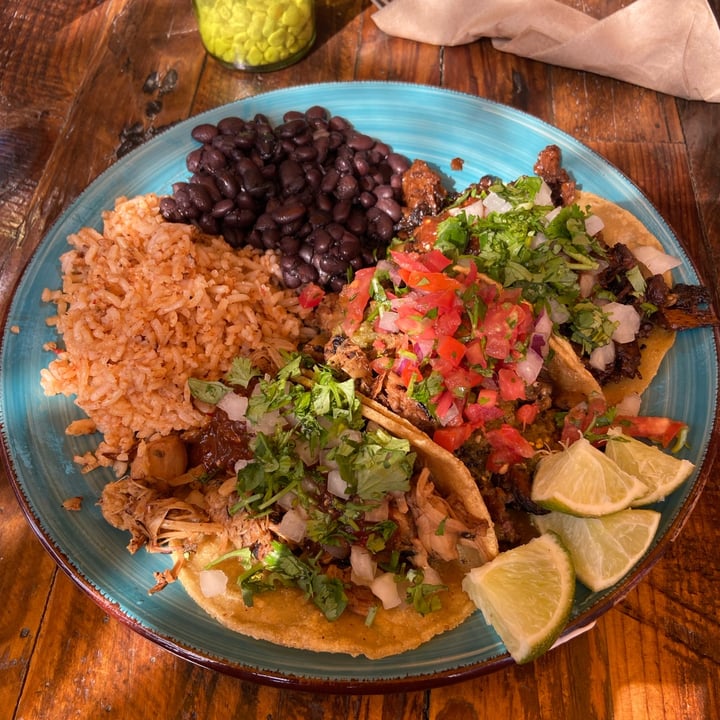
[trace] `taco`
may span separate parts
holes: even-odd
[[[357,396],[352,382],[338,382],[327,370],[315,369],[310,383],[298,357],[273,378],[239,379],[238,373],[221,383],[192,382],[193,392],[204,401],[217,401],[216,415],[223,422],[237,422],[240,414],[248,429],[248,457],[236,463],[237,476],[221,473],[204,485],[205,501],[211,519],[226,529],[200,535],[175,546],[180,581],[197,604],[226,627],[245,635],[290,647],[379,658],[409,650],[460,624],[476,609],[460,586],[466,571],[493,558],[499,552],[493,524],[475,482],[463,464],[408,423],[366,399]]]
[[[637,343],[638,362],[631,376],[613,377],[603,383],[601,373],[594,374],[567,339],[557,334],[550,339],[551,357],[547,366],[556,388],[558,400],[567,406],[598,393],[602,394],[609,405],[615,405],[631,394],[642,395],[656,375],[663,359],[674,343],[675,331],[655,322],[651,322]],[[659,257],[665,252],[657,239],[635,215],[620,206],[597,195],[583,191],[577,191],[575,200],[576,204],[602,220],[602,239],[607,246],[623,245],[637,258],[643,258],[642,249],[654,250]],[[662,273],[667,288],[671,288],[671,279],[668,271]],[[638,266],[643,267],[642,259],[637,259]],[[647,276],[651,274],[645,267],[643,275]]]

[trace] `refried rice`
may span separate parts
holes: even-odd
[[[222,238],[204,236],[191,226],[165,222],[159,213],[159,197],[152,195],[117,199],[114,210],[103,213],[103,233],[85,227],[67,239],[74,248],[61,257],[62,290],[44,290],[43,301],[56,303],[58,314],[48,321],[55,325],[64,345],[42,373],[41,382],[46,395],[72,395],[91,421],[79,421],[82,432],[96,429],[105,436],[94,455],[80,460],[89,467],[125,460],[137,440],[195,427],[204,423],[204,415],[193,405],[186,380],[190,377],[217,379],[228,370],[235,356],[296,349],[305,332],[303,319],[310,313],[299,305],[296,292],[281,288],[277,256],[252,249],[233,250]]]

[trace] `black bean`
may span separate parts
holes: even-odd
[[[305,206],[298,202],[291,201],[276,208],[271,214],[273,219],[278,223],[282,225],[298,220],[303,218],[306,212]]]
[[[385,198],[394,198],[395,192],[391,185],[387,184],[382,184],[377,186],[373,189],[373,193],[378,199]]]
[[[238,182],[234,174],[230,170],[224,169],[220,169],[215,174],[215,180],[218,188],[224,197],[235,198],[240,189]]]
[[[218,134],[218,127],[208,123],[203,123],[193,128],[191,132],[192,138],[201,143],[210,143]]]
[[[190,184],[200,184],[205,188],[212,199],[216,204],[218,202],[223,198],[217,186],[213,177],[203,172],[192,175],[190,179]]]
[[[361,241],[357,236],[349,232],[345,232],[338,245],[338,256],[344,260],[348,261],[360,255],[361,249]]]
[[[302,284],[304,284],[317,281],[318,276],[318,272],[311,264],[307,263],[299,263],[297,269],[298,275],[300,279]]]
[[[244,130],[246,125],[245,121],[242,118],[231,116],[222,119],[217,123],[217,128],[220,133],[224,135],[236,135]]]
[[[234,207],[234,200],[227,198],[219,201],[213,206],[211,213],[215,218],[221,218],[228,214]]]
[[[328,124],[329,129],[335,131],[344,131],[348,130],[352,127],[348,120],[340,116],[334,116],[329,119]]]
[[[294,149],[291,154],[292,159],[300,163],[306,163],[311,162],[317,158],[319,154],[318,148],[314,145],[310,144],[303,144]]]
[[[277,135],[282,138],[290,138],[294,137],[306,129],[307,125],[305,118],[301,115],[289,120],[276,128]]]
[[[365,208],[369,208],[373,206],[377,201],[377,196],[372,193],[367,191],[362,191],[358,197],[358,201],[361,206]]]
[[[209,213],[213,207],[213,201],[208,191],[203,185],[197,184],[188,184],[187,191],[191,201],[202,213]]]
[[[222,222],[227,226],[239,228],[251,228],[254,224],[256,217],[255,213],[247,209],[236,208],[225,215]]]
[[[387,155],[387,161],[393,172],[394,173],[404,173],[409,169],[410,163],[407,158],[397,153],[392,152]]]
[[[325,121],[329,118],[328,112],[323,106],[316,105],[307,109],[305,113],[305,117],[309,120],[320,120]]]
[[[375,140],[369,136],[358,132],[349,133],[346,141],[349,147],[355,150],[370,150],[375,144]]]
[[[203,152],[203,148],[197,148],[189,153],[186,159],[186,166],[188,170],[192,173],[196,173],[201,169]]]
[[[307,263],[311,263],[314,253],[314,249],[312,245],[308,243],[302,243],[298,249],[297,256],[303,261]]]
[[[343,200],[352,198],[358,194],[359,188],[357,179],[352,175],[344,175],[339,179],[335,189],[335,194],[338,199]]]
[[[308,240],[312,245],[314,249],[314,252],[321,254],[327,252],[335,241],[333,237],[323,228],[317,228],[308,236]]]
[[[330,168],[325,175],[322,182],[320,186],[320,190],[324,193],[331,193],[334,191],[340,177],[340,175],[335,168]]]
[[[344,224],[347,221],[352,207],[351,199],[342,199],[333,207],[333,222]]]
[[[372,149],[372,151],[376,154],[378,158],[377,163],[381,159],[387,158],[391,151],[390,147],[386,144],[380,141],[376,141]]]
[[[282,259],[288,258],[288,261],[292,261],[292,256],[297,255],[301,244],[299,238],[288,235],[284,235],[279,237],[278,244],[278,248],[282,254]],[[282,260],[281,261],[281,267],[282,265]]]
[[[215,218],[212,214],[204,213],[198,218],[197,223],[201,230],[210,235],[217,235],[220,231],[220,226]]]
[[[278,170],[278,176],[283,190],[288,194],[295,194],[300,192],[305,186],[305,176],[302,167],[296,160],[290,159],[286,159],[280,163]]]
[[[226,158],[219,150],[211,146],[206,145],[203,148],[201,155],[201,167],[212,171],[216,171],[226,166]]]
[[[320,269],[326,272],[330,275],[339,275],[348,271],[348,262],[339,257],[334,256],[328,253],[321,256],[320,255],[319,264]]]
[[[367,220],[368,218],[368,235],[374,239],[383,242],[389,242],[392,238],[394,229],[394,225],[390,217],[375,206],[368,211]]]
[[[354,207],[351,212],[345,223],[348,230],[359,237],[364,236],[367,228],[367,218],[365,213],[360,208]]]
[[[331,277],[327,283],[329,289],[333,292],[340,292],[347,283],[347,276],[345,275]]]
[[[267,229],[262,234],[262,244],[265,249],[276,249],[282,237],[278,229]]]
[[[394,198],[380,197],[375,205],[375,207],[383,211],[391,218],[394,223],[397,223],[402,217],[402,209],[398,202],[393,199]]]

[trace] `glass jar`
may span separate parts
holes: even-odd
[[[283,68],[301,59],[312,47],[316,34],[315,23],[314,0],[192,0],[202,42],[209,54],[228,67],[251,71],[269,71]]]

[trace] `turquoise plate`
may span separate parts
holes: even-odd
[[[178,124],[121,159],[100,177],[69,207],[37,249],[17,289],[5,324],[1,358],[0,410],[6,463],[18,498],[35,532],[61,567],[106,610],[158,644],[190,661],[244,678],[277,685],[336,692],[380,692],[443,684],[495,670],[511,662],[501,642],[478,612],[460,627],[410,652],[377,661],[284,648],[231,633],[203,614],[176,583],[153,597],[146,593],[154,572],[170,565],[166,557],[141,552],[132,557],[125,548],[129,537],[105,523],[95,502],[111,474],[101,470],[83,476],[72,462],[72,456],[94,448],[94,439],[66,437],[64,427],[81,414],[70,398],[44,396],[39,383],[39,372],[52,358],[42,345],[56,337],[44,322],[54,309],[40,301],[42,289],[59,287],[59,256],[67,249],[66,236],[85,225],[100,227],[101,211],[112,208],[116,197],[152,192],[168,195],[173,182],[186,179],[185,156],[195,145],[189,130],[199,122],[216,122],[228,115],[252,116],[261,112],[277,122],[285,111],[320,105],[349,119],[357,129],[386,141],[399,153],[428,160],[460,189],[488,172],[509,180],[531,171],[539,151],[552,142],[562,148],[564,164],[581,186],[633,211],[670,251],[685,262],[674,274],[677,281],[697,283],[696,272],[672,232],[641,192],[623,175],[587,147],[557,129],[519,111],[476,97],[425,86],[369,82],[297,86],[238,101]],[[590,593],[579,586],[568,633],[587,625],[622,598],[659,557],[662,550],[678,532],[700,493],[703,463],[714,423],[718,381],[717,349],[712,331],[700,328],[680,335],[645,397],[643,413],[672,416],[690,423],[689,447],[684,453],[699,469],[686,484],[657,507],[663,514],[655,544],[629,576],[606,593]],[[78,495],[85,499],[81,513],[63,510],[62,500]],[[462,171],[451,170],[452,158],[464,159]]]

